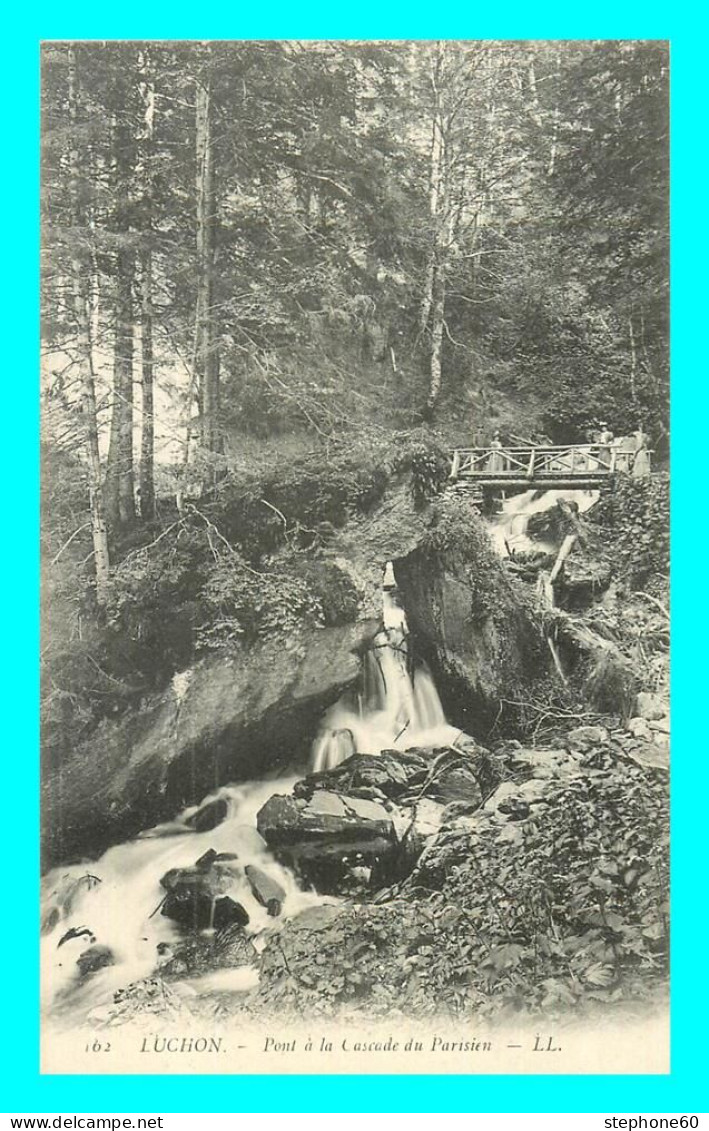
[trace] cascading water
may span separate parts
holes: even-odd
[[[159,880],[172,868],[190,867],[207,849],[237,854],[239,864],[231,890],[224,892],[240,903],[250,916],[246,931],[253,939],[280,920],[271,917],[256,899],[244,872],[247,865],[256,865],[278,882],[285,892],[281,916],[288,919],[308,907],[325,902],[322,897],[299,889],[294,876],[271,856],[255,828],[257,812],[273,793],[289,793],[296,777],[221,788],[201,804],[221,798],[227,802],[227,814],[222,823],[210,831],[196,832],[187,823],[198,807],[187,808],[175,821],[147,831],[135,840],[112,847],[96,862],[55,869],[43,881],[42,916],[44,931],[41,944],[42,1005],[56,1020],[65,1017],[68,1023],[103,1001],[111,1002],[114,991],[148,975],[157,967],[159,944],[170,946],[181,938],[177,926],[158,911],[165,894]],[[111,950],[113,962],[82,980],[75,963],[79,954],[86,951],[92,941]],[[220,988],[239,992],[251,988],[258,978],[255,970],[242,968],[224,972]],[[211,981],[195,979],[191,988],[196,992],[211,992]]]
[[[532,539],[527,532],[529,516],[551,509],[560,499],[575,505],[578,513],[583,513],[592,507],[598,499],[599,491],[569,489],[564,490],[551,490],[540,493],[532,490],[506,499],[500,514],[489,523],[489,531],[493,544],[500,555],[505,557],[512,552],[540,550],[550,554],[557,550],[556,544],[540,539]],[[555,564],[551,570],[540,572],[538,578],[539,592],[544,603],[550,608],[554,603],[553,582],[563,562],[576,541],[576,534],[567,534],[558,550]],[[547,634],[546,638],[555,668],[562,682],[567,683],[558,647],[552,635]]]
[[[532,490],[507,498],[503,504],[501,512],[489,523],[490,536],[496,549],[501,556],[507,556],[508,548],[516,551],[539,550],[554,552],[555,547],[552,543],[530,538],[527,532],[529,516],[550,509],[561,499],[576,504],[579,513],[585,513],[597,500],[600,492],[592,490],[566,489],[568,490],[551,490],[540,493]]]
[[[415,746],[433,747],[451,744],[461,733],[448,724],[430,671],[423,662],[412,668],[406,617],[395,588],[392,563],[387,563],[382,602],[383,626],[364,657],[361,686],[357,692],[348,692],[326,713],[312,750],[312,766],[315,771],[330,769],[354,753],[378,754],[385,749],[407,749]]]
[[[41,962],[43,1007],[57,1023],[70,1025],[113,998],[114,991],[151,974],[159,963],[159,950],[181,941],[178,927],[159,911],[165,893],[159,881],[172,868],[190,867],[209,849],[238,856],[231,889],[222,892],[241,904],[250,917],[246,929],[257,947],[264,932],[307,907],[333,901],[300,889],[293,875],[270,854],[255,829],[257,812],[274,793],[289,793],[296,777],[221,788],[201,803],[223,798],[227,803],[227,816],[214,830],[195,833],[188,820],[202,806],[189,808],[172,822],[149,830],[133,841],[112,847],[98,861],[55,869],[43,880]],[[360,688],[344,695],[325,715],[312,750],[312,769],[321,771],[337,765],[353,753],[377,754],[386,749],[429,748],[453,745],[461,733],[447,723],[434,681],[425,663],[412,663],[406,617],[399,598],[390,562],[383,578],[382,627],[364,658]],[[490,527],[491,538],[501,554],[512,548],[547,548],[526,535],[528,515],[552,507],[559,497],[573,502],[584,512],[596,501],[597,491],[549,491],[538,497],[534,491],[510,498]],[[256,984],[257,970],[242,967],[190,980],[191,992],[243,992]],[[279,917],[271,918],[255,897],[244,872],[249,863],[265,871],[285,892]],[[92,944],[109,950],[112,962],[83,979],[75,961]]]

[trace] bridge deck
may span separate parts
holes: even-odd
[[[495,489],[519,487],[526,489],[540,487],[567,489],[591,489],[603,486],[617,472],[631,472],[637,452],[632,448],[609,445],[591,444],[587,445],[504,447],[500,445],[467,449],[456,449],[451,452],[451,479],[469,481]],[[650,452],[645,449],[646,469],[650,469]]]

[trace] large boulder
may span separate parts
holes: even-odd
[[[160,884],[167,893],[162,904],[162,914],[186,929],[200,930],[212,927],[216,929],[234,925],[245,926],[249,921],[249,916],[243,906],[229,896],[241,878],[242,872],[235,853],[219,853],[209,848],[193,866],[172,868],[161,877]]]
[[[374,800],[398,799],[411,788],[424,780],[428,766],[428,752],[417,750],[402,752],[395,750],[385,750],[379,755],[357,754],[347,759],[334,768],[311,774],[294,786],[294,795],[299,798],[310,799],[316,791],[330,791],[347,794],[351,798],[360,798]]]
[[[480,529],[469,531],[464,545],[458,545],[452,532],[449,545],[444,534],[421,546],[394,564],[410,630],[420,651],[431,666],[447,718],[473,736],[483,737],[505,710],[503,700],[518,697],[519,689],[547,669],[548,655],[543,640],[521,596],[516,579],[511,578],[494,552],[487,532],[480,521]]]
[[[301,797],[276,795],[269,799],[256,816],[258,829],[277,858],[297,871],[303,880],[313,884],[317,890],[326,893],[340,890],[343,879],[354,866],[377,866],[380,872],[395,858],[398,844],[396,828],[391,815],[379,802],[318,790],[307,800]]]
[[[129,711],[121,720],[106,720],[85,741],[78,743],[73,755],[46,775],[43,785],[43,864],[47,866],[97,853],[112,844],[168,819],[184,807],[195,804],[222,783],[254,779],[306,756],[321,714],[359,677],[361,653],[378,629],[378,622],[371,620],[354,625],[315,630],[286,646],[275,641],[252,647],[235,656],[214,656],[175,678],[168,689],[144,702],[140,710]],[[216,807],[208,816],[216,820]]]

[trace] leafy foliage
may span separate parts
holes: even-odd
[[[524,590],[515,588],[512,580],[502,568],[499,557],[495,554],[485,522],[467,498],[454,497],[438,500],[434,506],[430,527],[423,544],[423,550],[434,558],[449,559],[461,563],[463,575],[467,577],[474,605],[473,610],[475,618],[481,620],[493,614],[508,614],[510,607],[513,588],[517,599],[524,597]]]
[[[616,573],[631,590],[654,585],[662,591],[665,587],[669,569],[670,530],[669,525],[669,478],[665,475],[653,475],[645,478],[634,479],[628,476],[617,476],[612,492],[602,495],[598,503],[589,513],[589,517],[598,534],[599,541],[613,564]]]
[[[597,747],[586,756],[579,773],[563,780],[536,806],[509,807],[510,819],[501,823],[478,819],[472,829],[442,831],[394,902],[344,910],[328,927],[317,931],[284,929],[263,953],[259,1003],[307,1014],[334,1014],[362,1009],[373,1015],[399,1010],[412,1015],[445,1013],[482,1016],[521,1011],[548,1015],[575,1011],[603,1012],[647,999],[648,983],[661,993],[668,962],[668,814],[665,782],[609,750]]]

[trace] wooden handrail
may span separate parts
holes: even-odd
[[[458,448],[450,449],[452,479],[462,476],[490,481],[521,480],[552,483],[556,480],[571,481],[591,480],[599,481],[620,471],[630,472],[638,452],[636,448],[596,442],[588,444]],[[653,449],[641,449],[650,463]]]

